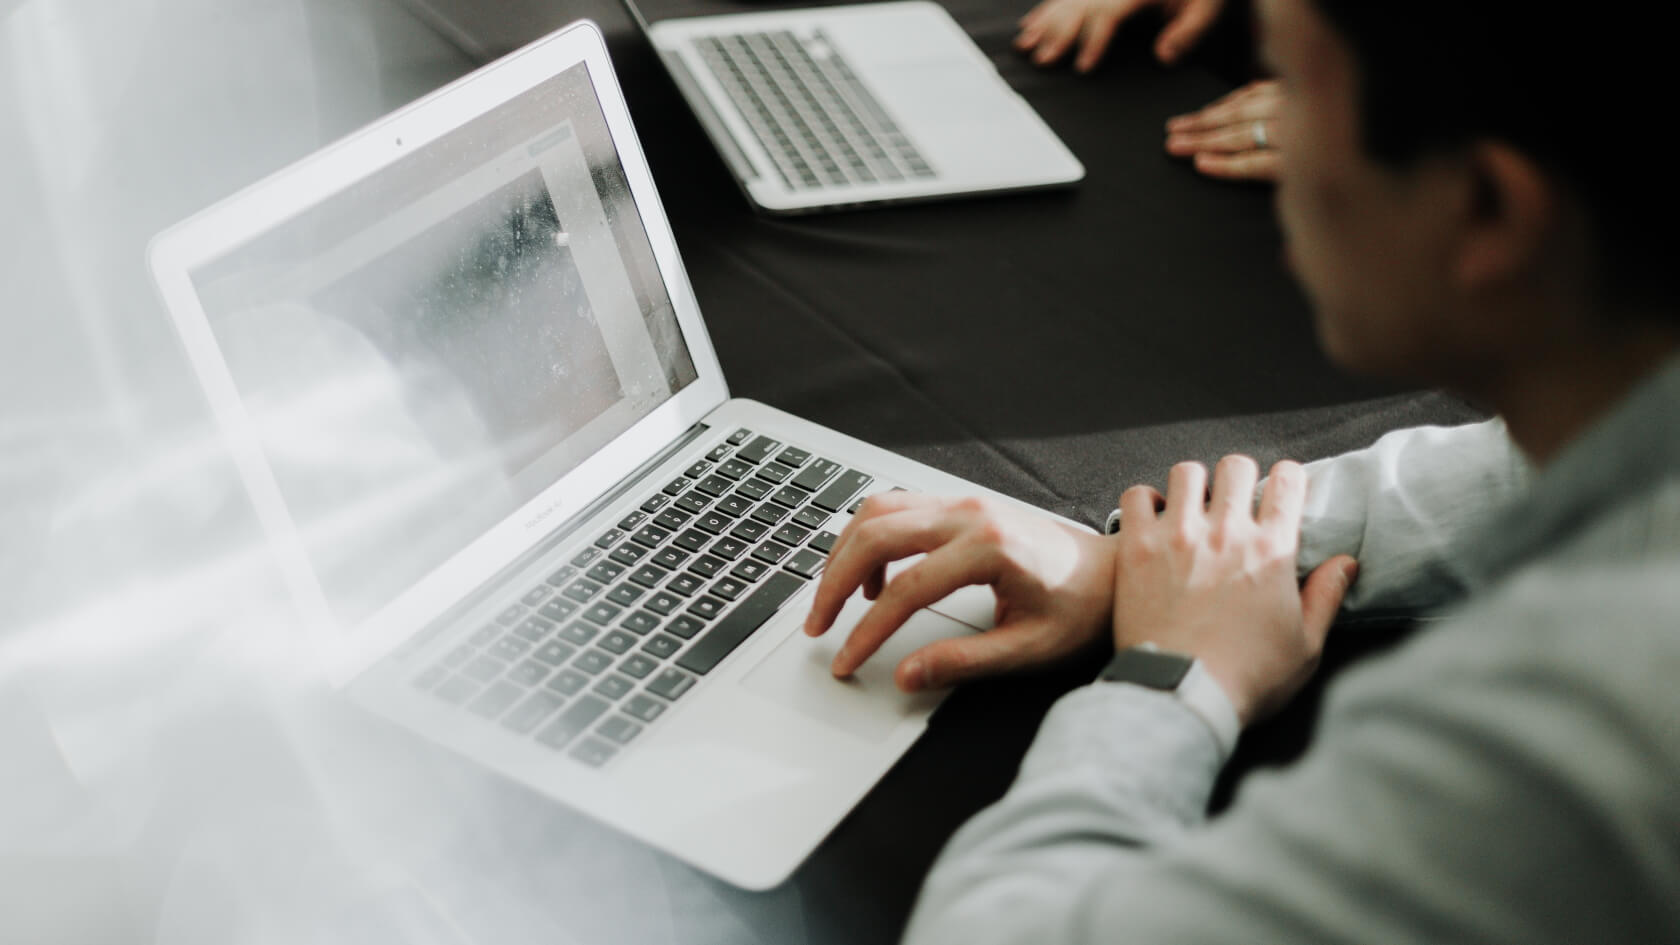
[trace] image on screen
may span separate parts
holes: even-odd
[[[584,66],[580,64],[299,214],[191,274],[213,331],[310,566],[339,622],[353,623],[385,605],[697,378]]]

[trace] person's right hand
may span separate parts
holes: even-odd
[[[1086,73],[1098,64],[1118,26],[1144,8],[1159,7],[1168,19],[1155,44],[1155,54],[1164,65],[1175,62],[1201,39],[1221,12],[1225,0],[1042,0],[1019,21],[1020,31],[1013,44],[1019,51],[1031,53],[1035,64],[1048,65],[1057,61],[1078,41],[1080,49],[1074,63],[1075,70]]]
[[[838,678],[849,676],[918,610],[967,585],[991,585],[997,597],[996,627],[986,632],[937,641],[910,653],[897,668],[894,681],[904,691],[946,687],[972,678],[1049,663],[1102,638],[1111,623],[1115,541],[998,502],[975,498],[945,498],[891,491],[869,498],[836,542],[823,573],[804,629],[812,637],[827,632],[848,598],[858,589],[875,602],[856,625],[833,661],[832,671]],[[888,563],[923,553],[927,556],[885,582],[884,570]]]

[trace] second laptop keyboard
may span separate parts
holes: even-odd
[[[796,191],[935,177],[934,170],[820,29],[804,40],[789,30],[779,30],[699,37],[693,42],[707,68],[719,81],[773,163],[785,184]]]

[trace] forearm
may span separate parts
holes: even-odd
[[[1086,915],[1091,882],[1119,857],[1169,843],[1203,821],[1208,797],[1224,758],[1209,726],[1172,696],[1132,686],[1097,684],[1066,696],[1050,711],[1008,794],[957,832],[930,874],[906,937],[906,943],[931,943],[1080,942],[1099,940]]]
[[[1302,521],[1298,566],[1302,575],[1337,554],[1353,555],[1361,564],[1360,576],[1342,605],[1349,611],[1388,609],[1414,611],[1436,606],[1462,596],[1464,580],[1456,565],[1454,549],[1484,526],[1528,484],[1529,465],[1511,442],[1500,420],[1455,427],[1419,427],[1391,432],[1369,448],[1312,463],[1306,467],[1310,484]]]
[[[1614,591],[1597,600],[1561,575],[1526,586],[1523,605],[1476,612],[1472,628],[1440,628],[1384,662],[1357,670],[1331,693],[1313,751],[1285,772],[1252,775],[1230,810],[1211,823],[1200,816],[1218,756],[1205,727],[1167,698],[1117,695],[1107,707],[1079,693],[1054,709],[1010,793],[959,831],[930,874],[907,935],[910,944],[1363,941],[1423,943],[1450,939],[1544,943],[1680,940],[1680,915],[1669,893],[1680,879],[1672,849],[1672,805],[1663,801],[1680,756],[1661,735],[1680,712],[1670,675],[1640,653],[1673,652],[1671,643],[1613,649],[1578,628],[1593,614],[1613,613]]]

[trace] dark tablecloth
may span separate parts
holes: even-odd
[[[1032,66],[1009,47],[1021,9],[1005,0],[951,0],[947,5],[997,66],[1086,164],[1087,179],[1070,189],[784,219],[753,214],[635,30],[611,8],[598,11],[733,394],[763,400],[1088,524],[1099,525],[1124,486],[1141,481],[1162,485],[1173,462],[1245,452],[1265,465],[1284,457],[1309,460],[1356,448],[1399,426],[1475,420],[1477,412],[1448,395],[1390,388],[1344,376],[1316,347],[1309,306],[1285,269],[1268,187],[1209,181],[1162,151],[1164,121],[1230,90],[1228,60],[1165,70],[1147,56],[1148,30],[1129,30],[1093,76]],[[928,733],[795,876],[813,940],[853,943],[896,940],[925,870],[951,831],[1006,788],[1039,720],[1057,695],[1091,678],[1099,653],[1056,670],[964,687],[938,712]],[[1243,770],[1299,751],[1310,731],[1316,690],[1293,711],[1249,739],[1220,797]],[[1332,647],[1332,666],[1391,641],[1391,633]],[[690,13],[749,8],[735,3],[683,4]]]

